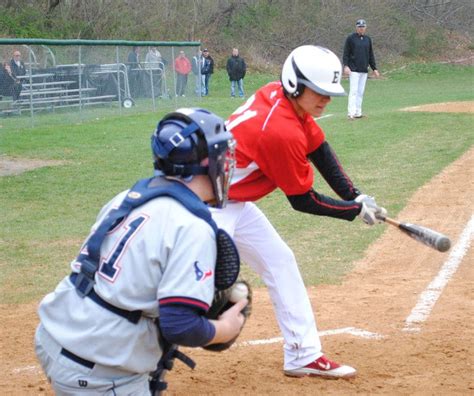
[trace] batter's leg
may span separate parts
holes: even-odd
[[[279,326],[285,340],[284,349],[284,369],[289,370],[302,367],[318,358],[322,355],[320,339],[318,335],[313,311],[293,253],[258,207],[252,203],[239,203],[228,205],[225,209],[213,211],[213,217],[219,226],[223,228],[233,236],[240,253],[242,260],[258,273],[267,286],[274,308]]]

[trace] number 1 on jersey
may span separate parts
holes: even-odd
[[[119,270],[118,262],[121,256],[125,250],[130,239],[138,230],[142,224],[146,220],[146,216],[139,216],[133,220],[129,223],[123,226],[126,230],[125,234],[121,238],[116,245],[115,249],[111,252],[106,260],[102,264],[99,271],[100,274],[107,279],[113,280]]]

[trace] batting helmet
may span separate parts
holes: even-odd
[[[301,95],[306,87],[321,95],[334,96],[345,96],[345,91],[341,84],[342,72],[342,66],[340,61],[336,55],[328,49],[323,47],[310,45],[304,45],[293,50],[287,58],[283,66],[281,76],[281,81],[285,91],[293,97],[297,97]]]
[[[156,170],[160,170],[164,175],[186,177],[194,175],[209,175],[213,188],[217,207],[223,207],[226,201],[228,189],[234,166],[234,158],[235,142],[231,133],[226,130],[223,119],[206,110],[198,108],[182,108],[166,115],[158,124],[151,138],[151,145],[154,157],[154,166]],[[203,160],[208,158],[207,164],[203,164]]]

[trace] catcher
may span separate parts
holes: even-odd
[[[239,255],[230,237],[213,222],[206,202],[218,208],[226,205],[228,183],[233,169],[234,140],[231,133],[226,130],[222,119],[202,109],[182,109],[163,117],[152,136],[152,146],[156,176],[138,181],[132,188],[117,195],[102,210],[79,254],[71,264],[72,273],[61,281],[55,291],[45,297],[39,307],[40,322],[35,335],[36,354],[57,395],[89,394],[100,395],[151,395],[167,387],[162,378],[166,369],[170,369],[173,358],[177,357],[192,365],[177,349],[177,345],[196,347],[204,346],[218,350],[228,348],[239,334],[244,324],[248,300],[244,298],[233,305],[222,304],[210,319],[205,316],[214,300],[225,298],[239,273]]]

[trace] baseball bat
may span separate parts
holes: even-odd
[[[440,233],[428,228],[418,225],[404,222],[400,222],[388,217],[380,217],[380,219],[389,224],[396,227],[403,232],[412,238],[428,246],[441,252],[445,252],[449,250],[451,245],[450,239],[446,236]]]

